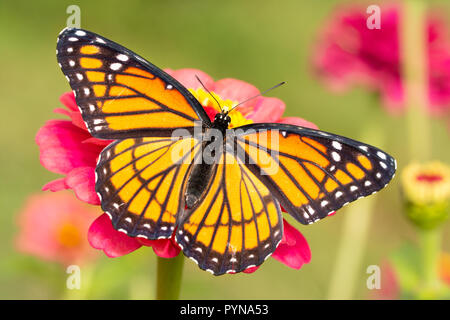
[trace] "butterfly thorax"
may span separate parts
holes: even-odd
[[[216,114],[214,121],[212,125],[212,128],[220,130],[222,134],[226,134],[225,133],[228,128],[231,121],[231,119],[227,112],[222,112]]]
[[[199,163],[195,163],[192,167],[187,184],[185,195],[185,203],[188,208],[193,208],[203,197],[209,185],[222,150],[225,135],[231,120],[226,112],[216,114],[215,119],[211,127],[204,132],[202,146],[202,150],[201,154],[202,158]]]

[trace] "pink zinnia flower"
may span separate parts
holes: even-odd
[[[404,107],[404,87],[402,81],[402,70],[400,39],[402,11],[400,6],[390,6],[382,8],[380,29],[368,29],[367,20],[369,16],[366,12],[366,7],[358,6],[347,6],[335,12],[329,20],[321,34],[320,39],[314,54],[314,66],[324,81],[334,90],[341,91],[355,84],[363,85],[379,92],[388,110],[397,113],[402,111]],[[427,42],[426,46],[428,62],[428,90],[429,112],[436,114],[443,114],[449,111],[450,105],[450,42],[444,26],[436,17],[429,15],[426,26]]]
[[[96,205],[101,204],[95,191],[95,168],[97,159],[102,149],[112,141],[99,140],[90,135],[83,122],[72,93],[66,93],[61,97],[61,101],[69,110],[59,108],[54,111],[70,116],[71,120],[50,120],[37,132],[36,141],[40,148],[40,154],[41,164],[49,170],[66,176],[44,185],[44,190],[58,191],[64,189],[72,189],[80,200]],[[180,250],[173,237],[169,239],[151,240],[135,237],[131,237],[114,229],[108,216],[104,213],[94,221],[90,227],[88,235],[90,244],[95,248],[103,250],[108,257],[117,257],[129,253],[139,248],[143,245],[152,247],[155,253],[160,257],[169,258],[177,256]],[[251,84],[235,79],[223,79],[215,82],[209,75],[199,70],[193,69],[183,69],[174,71],[169,69],[167,72],[179,81],[193,93],[201,103],[212,120],[219,111],[218,106],[202,88],[195,76],[199,77],[207,88],[219,99],[239,102],[258,94],[259,90]],[[317,129],[315,125],[303,119],[294,117],[282,117],[286,105],[279,99],[270,97],[259,97],[241,105],[231,113],[231,126],[239,126],[247,123],[258,122],[272,122],[287,123]],[[308,263],[311,258],[311,252],[307,242],[300,232],[284,221],[284,233],[283,238],[272,257],[292,268],[299,269],[304,263]],[[254,272],[258,267],[246,269],[244,272]]]
[[[71,194],[65,192],[56,194],[39,194],[31,196],[26,202],[25,206],[21,211],[18,217],[19,233],[16,239],[16,246],[19,251],[33,255],[45,260],[56,261],[66,265],[77,264],[81,264],[92,259],[96,256],[96,252],[90,247],[86,235],[90,225],[100,213],[97,208],[90,207],[74,198]]]

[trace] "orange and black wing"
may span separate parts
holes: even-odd
[[[209,127],[211,123],[206,113],[200,104],[186,88],[168,74],[131,51],[118,44],[96,34],[85,30],[73,28],[66,28],[59,35],[57,45],[57,58],[60,66],[74,92],[77,104],[88,129],[94,137],[108,139],[131,138],[147,136],[170,136],[174,129],[183,128],[191,130],[197,120],[204,126]]]
[[[362,197],[372,194],[385,187],[395,174],[396,168],[395,159],[378,148],[344,137],[320,131],[291,125],[279,124],[254,124],[234,129],[234,133],[238,149],[242,154],[242,160],[247,166],[270,190],[284,208],[300,222],[304,224],[310,224],[323,218],[350,202]]]
[[[178,212],[184,208],[184,199],[183,190],[190,166],[195,156],[200,149],[200,143],[192,138],[178,138],[149,137],[145,138],[133,138],[116,141],[111,144],[101,152],[96,169],[96,190],[101,200],[102,209],[109,215],[115,228],[131,236],[143,237],[149,239],[170,238],[174,230]]]
[[[280,208],[278,203],[272,196],[268,188],[244,165],[238,162],[234,154],[229,150],[222,153],[218,162],[215,166],[213,175],[207,192],[203,199],[194,207],[186,211],[177,223],[176,241],[182,248],[184,254],[196,262],[202,270],[206,270],[216,275],[239,272],[253,266],[258,266],[273,253],[282,238],[283,226]]]

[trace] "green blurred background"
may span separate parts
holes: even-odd
[[[58,177],[44,169],[39,162],[39,153],[33,137],[46,120],[57,117],[51,110],[60,106],[58,97],[70,89],[57,64],[55,54],[56,37],[67,22],[66,8],[73,3],[81,7],[81,27],[93,31],[124,45],[160,67],[175,69],[188,67],[201,69],[216,79],[230,77],[245,80],[263,90],[280,81],[288,81],[287,85],[271,93],[286,102],[286,115],[302,117],[317,124],[321,129],[358,139],[362,136],[367,125],[374,122],[386,138],[382,148],[397,158],[400,171],[407,160],[405,118],[388,116],[381,108],[376,96],[362,89],[354,89],[344,94],[336,95],[328,91],[313,74],[310,62],[313,45],[320,29],[329,15],[343,1],[200,1],[139,1],[135,0],[98,2],[88,1],[0,1],[0,102],[2,113],[0,131],[0,298],[38,299],[59,298],[64,295],[66,274],[63,267],[15,252],[14,237],[17,233],[16,216],[27,196],[38,191],[47,182]],[[300,270],[292,270],[270,258],[256,273],[215,277],[198,269],[192,261],[186,259],[181,292],[182,299],[326,299],[346,211],[359,204],[353,203],[332,217],[308,227],[292,222],[306,237],[312,249],[312,261]],[[415,241],[414,229],[403,217],[397,177],[386,189],[376,195],[376,208],[370,224],[368,242],[357,276],[355,298],[367,298],[370,294],[366,286],[366,266],[382,262],[390,252],[406,241]],[[156,259],[151,248],[144,248],[121,258],[109,259],[102,254],[93,272],[94,282],[86,298],[152,298],[155,283]],[[433,119],[432,131],[433,139],[431,148],[435,159],[449,159],[448,134],[443,122]],[[443,0],[428,2],[437,6],[444,17],[450,17],[450,2]],[[450,227],[448,223],[443,241],[445,250],[450,250]]]

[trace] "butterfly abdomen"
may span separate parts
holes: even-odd
[[[185,196],[185,203],[188,209],[193,208],[203,197],[207,189],[215,169],[216,164],[210,164],[203,162],[198,164],[194,164],[189,176],[186,189]]]
[[[216,120],[211,128],[206,131],[203,138],[200,163],[194,163],[188,178],[185,196],[185,205],[190,209],[194,207],[203,197],[208,188],[216,166],[218,158],[223,150],[224,138],[227,122],[219,123]]]

